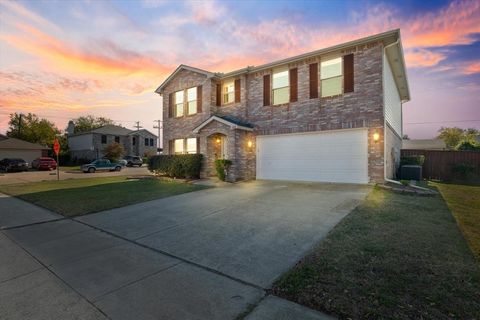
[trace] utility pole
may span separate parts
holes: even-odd
[[[153,121],[157,123],[157,125],[154,125],[153,128],[158,129],[158,144],[157,148],[161,148],[162,141],[162,137],[163,121],[159,119]]]
[[[138,121],[136,121],[134,126],[132,127],[135,127],[137,130],[138,132],[140,128],[144,128],[141,126],[140,127],[140,122]]]

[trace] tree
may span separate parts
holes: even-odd
[[[33,143],[39,143],[37,144],[52,146],[56,136],[60,135],[60,131],[53,123],[46,119],[40,118],[34,114],[30,113],[26,114],[20,113],[10,114],[9,127],[7,134],[8,137],[20,139]]]
[[[113,162],[114,162],[121,158],[125,153],[124,147],[120,144],[116,142],[114,142],[110,144],[103,150],[104,154],[104,157],[108,159]]]
[[[445,143],[448,148],[451,149],[458,145],[464,138],[464,130],[460,128],[455,127],[453,128],[448,128],[442,127],[439,131],[437,138],[442,139]]]
[[[78,133],[88,131],[107,125],[114,125],[115,123],[114,121],[108,118],[102,117],[96,117],[92,115],[88,115],[86,116],[82,116],[73,120],[73,121],[75,125],[74,133]]]

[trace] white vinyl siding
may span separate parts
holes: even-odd
[[[366,129],[351,129],[353,130],[335,131],[318,133],[290,134],[257,136],[257,179],[278,180],[307,181],[351,183],[358,183],[363,184],[368,183],[368,138]]]
[[[384,86],[384,95],[385,117],[386,121],[401,138],[403,134],[402,131],[402,106],[400,97],[388,59],[386,55],[384,55],[383,63],[384,67],[383,70]]]

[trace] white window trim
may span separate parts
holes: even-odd
[[[275,90],[290,88],[290,71],[288,67],[286,68],[280,68],[272,72],[271,81],[271,89],[272,87],[271,94],[272,106],[288,103],[290,102],[290,90],[288,90],[288,97],[287,102],[277,103],[275,101],[274,96]],[[274,74],[282,72],[286,72],[285,71],[287,72],[287,86],[280,87],[278,88],[274,88],[273,84],[274,78]]]
[[[186,92],[187,108],[186,106],[187,114],[187,115],[191,115],[199,113],[198,112],[198,100],[197,91],[197,87],[192,87],[185,90]],[[189,90],[193,90],[195,93],[195,100],[189,100],[188,93]],[[190,105],[189,107],[190,102],[195,102],[195,111],[194,113],[190,113]]]
[[[185,90],[179,90],[174,92],[174,103],[175,101],[174,108],[174,116],[177,117],[183,117],[185,114]],[[181,103],[177,102],[177,93],[179,92],[183,92],[183,98]],[[182,114],[180,115],[179,116],[177,112],[178,110],[177,106],[179,105],[182,104]]]
[[[320,76],[319,74],[320,80],[320,86],[321,90],[320,95],[321,98],[326,98],[331,97],[337,95],[332,95],[324,96],[323,93],[323,81],[335,78],[341,78],[341,91],[339,95],[343,95],[344,93],[344,83],[343,79],[344,75],[343,64],[343,56],[333,56],[335,57],[330,57],[326,59],[322,59],[320,62],[320,69],[319,67]],[[337,76],[333,76],[323,79],[322,78],[322,71],[321,62],[325,62],[336,59],[340,58],[340,61],[341,75]]]
[[[235,99],[235,82],[233,79],[232,81],[224,82],[222,85],[222,96],[221,101],[222,99],[222,105],[226,105],[229,104],[234,103]],[[233,93],[233,97],[232,101],[225,101],[225,96],[229,97],[228,96]],[[224,91],[225,88],[229,88],[231,85],[232,91]]]

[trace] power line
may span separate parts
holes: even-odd
[[[447,123],[456,123],[473,122],[480,122],[480,119],[475,119],[471,120],[449,120],[439,121],[421,122],[407,122],[403,124],[411,124],[415,125],[420,124],[430,124]]]

